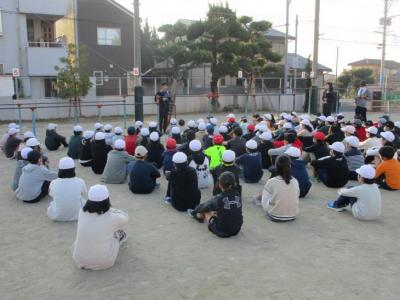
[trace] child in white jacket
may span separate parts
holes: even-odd
[[[329,201],[327,207],[337,211],[343,211],[349,204],[351,207],[352,213],[354,217],[360,220],[375,220],[381,215],[381,195],[378,187],[375,183],[375,169],[370,165],[364,165],[357,169],[358,179],[361,185],[354,187],[341,189],[339,192],[339,198],[335,201]]]
[[[74,244],[73,259],[79,268],[97,270],[109,268],[113,266],[119,252],[120,245],[127,240],[127,236],[122,227],[128,222],[128,215],[122,211],[112,208],[109,197],[109,193],[107,187],[103,185],[94,185],[89,189],[88,196],[88,200],[83,208],[79,213],[77,233],[76,239]]]
[[[47,210],[47,214],[50,219],[54,221],[75,221],[78,219],[79,211],[83,206],[84,200],[87,190],[85,182],[81,179],[75,176],[75,162],[69,157],[60,158],[59,167],[58,178],[52,181],[49,188],[49,195],[53,198]]]

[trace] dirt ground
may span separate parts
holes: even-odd
[[[326,201],[336,197],[338,190],[326,188],[315,182],[309,195],[300,201],[300,213],[297,220],[289,224],[279,224],[268,221],[261,207],[251,203],[251,197],[261,191],[269,174],[265,174],[261,182],[257,184],[243,184],[244,224],[238,236],[227,239],[220,239],[211,234],[205,224],[199,224],[184,213],[179,213],[162,201],[166,191],[166,181],[162,178],[160,189],[146,196],[132,194],[126,185],[108,185],[113,206],[125,210],[130,218],[126,230],[129,236],[128,242],[121,250],[114,268],[102,271],[90,271],[77,269],[71,257],[71,248],[76,232],[76,223],[54,223],[47,218],[46,209],[51,199],[47,198],[37,204],[27,205],[18,201],[9,187],[16,162],[7,160],[1,154],[0,161],[1,212],[0,223],[0,299],[281,299],[399,299],[400,291],[400,227],[400,192],[382,191],[383,208],[381,218],[374,222],[364,222],[354,219],[349,211],[339,213],[326,209]],[[90,169],[77,166],[77,175],[85,180],[88,187],[100,182],[100,176],[93,174]],[[58,159],[66,155],[66,149],[48,153],[52,169],[57,169]],[[72,125],[60,122],[59,131],[69,136]],[[43,142],[46,123],[40,122],[38,126],[38,137]],[[211,189],[202,191],[202,201],[207,200],[211,194]],[[91,128],[95,120],[86,120],[81,123],[85,128]],[[114,120],[113,125],[122,125],[122,120]],[[6,130],[4,123],[0,128],[1,134]]]

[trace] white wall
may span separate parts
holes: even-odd
[[[0,75],[0,97],[12,97],[14,93],[14,91],[13,80],[11,76],[4,76]],[[0,104],[1,106],[1,102]]]

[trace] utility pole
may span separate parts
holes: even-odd
[[[320,17],[319,19],[320,9],[320,0],[315,0],[315,9],[314,32],[314,39],[313,52],[312,71],[313,75],[311,79],[312,79],[312,87],[310,91],[311,97],[310,96],[309,107],[309,112],[311,111],[316,112],[316,109],[318,112],[317,102],[319,97],[318,92],[318,60],[319,32],[319,23]],[[315,104],[315,106],[310,105],[312,100]],[[313,107],[313,109],[310,108]]]
[[[139,4],[139,0],[134,0],[133,4],[134,8],[133,33],[133,38],[134,48],[133,46],[134,54],[134,59],[133,64],[135,69],[136,67],[139,71],[138,77],[134,75],[134,86],[141,86],[142,82],[141,73],[142,73],[141,66],[141,34],[140,21]]]
[[[384,0],[384,15],[382,20],[381,18],[383,25],[382,48],[381,64],[380,69],[380,86],[383,99],[384,100],[386,99],[385,82],[385,65],[386,45],[387,24],[388,22],[388,0]]]
[[[294,71],[294,92],[296,95],[297,91],[297,77],[298,59],[297,53],[298,37],[298,27],[299,23],[298,19],[298,15],[296,13],[295,30],[295,59],[294,64],[295,62]]]
[[[286,28],[285,37],[284,62],[284,94],[288,93],[287,92],[288,72],[288,48],[289,28],[289,12],[290,0],[286,0]]]
[[[336,61],[335,76],[335,85],[337,89],[338,86],[338,68],[339,52],[339,48],[337,45],[336,57]]]

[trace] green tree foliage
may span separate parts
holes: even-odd
[[[156,59],[157,55],[157,50],[161,42],[158,36],[155,28],[151,28],[146,20],[145,24],[142,30],[141,41],[141,49],[142,59],[141,63],[142,67],[142,71],[145,72],[153,67],[157,63]]]
[[[58,72],[57,79],[58,96],[62,98],[77,101],[81,99],[79,98],[87,95],[92,85],[89,78],[84,69],[87,64],[87,51],[86,47],[82,46],[79,47],[79,59],[77,55],[77,50],[74,44],[68,44],[67,57],[60,58],[60,62],[62,63],[63,67],[55,66],[55,70]]]
[[[372,70],[368,68],[360,68],[362,69],[350,70],[344,70],[340,76],[338,78],[338,84],[339,88],[344,89],[355,89],[359,87],[359,85],[360,81],[364,80],[367,84],[371,84],[375,83],[375,81],[373,75],[373,70]]]

